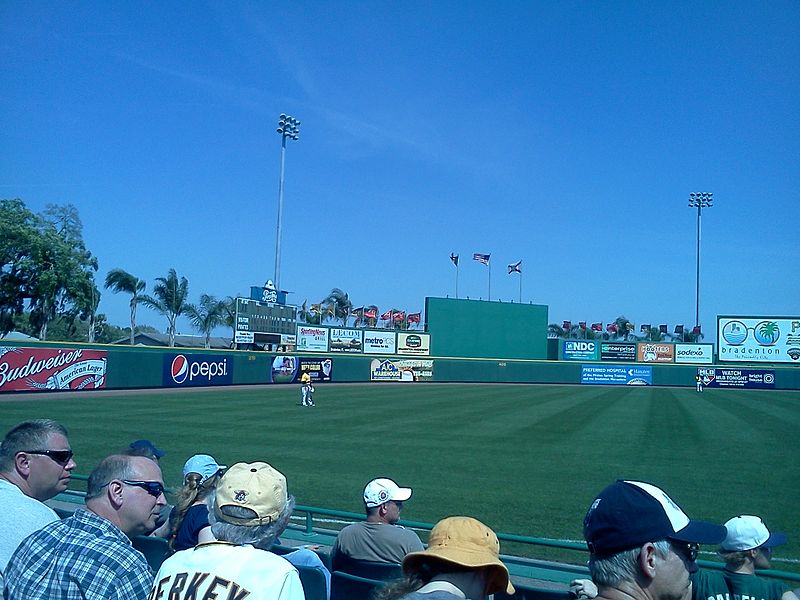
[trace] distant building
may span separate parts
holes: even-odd
[[[167,334],[148,332],[140,332],[135,334],[134,339],[134,345],[153,346],[158,346],[165,347],[169,346],[169,337]],[[175,337],[175,347],[194,348],[204,348],[205,344],[205,336],[193,335],[183,335],[177,334]],[[211,349],[228,349],[232,348],[232,338],[226,337],[212,337],[209,339]],[[113,341],[112,344],[123,345],[130,345],[130,336],[126,337]]]

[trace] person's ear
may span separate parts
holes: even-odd
[[[646,578],[651,579],[655,578],[656,566],[657,550],[653,543],[649,542],[641,547],[639,551],[638,560],[640,571]]]
[[[18,472],[22,475],[26,477],[30,474],[31,464],[30,455],[25,452],[19,452],[14,456],[15,467]]]
[[[107,496],[111,505],[116,509],[122,506],[124,500],[123,495],[123,484],[118,480],[112,480],[107,487]]]

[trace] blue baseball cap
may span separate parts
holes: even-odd
[[[139,449],[144,450],[152,454],[155,458],[160,459],[167,453],[163,450],[155,446],[150,440],[145,439],[141,439],[135,441],[130,444],[130,449]]]
[[[597,556],[608,556],[652,542],[666,539],[699,544],[717,544],[725,538],[727,531],[724,526],[690,519],[684,512],[664,491],[652,484],[636,481],[618,480],[603,490],[592,503],[584,519],[584,535],[591,553]]]

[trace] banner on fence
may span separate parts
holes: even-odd
[[[605,361],[634,362],[637,360],[637,349],[635,343],[601,342],[600,347],[600,358]]]
[[[102,351],[77,348],[48,348],[4,347],[0,346],[0,392],[11,391],[37,391],[72,390],[104,388],[107,363],[107,351]]]
[[[188,353],[174,354],[168,353],[163,356],[162,380],[165,387],[191,387],[225,385],[233,384],[233,357],[227,356]]]
[[[304,372],[308,372],[312,380],[316,382],[327,382],[331,381],[332,371],[332,360],[322,358],[287,355],[278,355],[273,360],[270,370],[270,381],[273,383],[292,383],[299,382],[301,377]]]
[[[396,354],[396,334],[393,332],[381,332],[368,330],[364,332],[363,347],[364,354]]]
[[[348,329],[332,328],[330,331],[330,339],[329,343],[331,352],[338,352],[361,353],[363,348],[362,337],[362,330],[354,329]]]
[[[641,342],[637,344],[637,357],[639,362],[646,362],[669,363],[674,362],[674,344],[661,342]]]
[[[621,366],[582,365],[581,382],[583,384],[638,385],[652,385],[652,367],[648,366],[635,367]]]
[[[325,327],[302,325],[297,325],[297,345],[296,347],[298,351],[307,351],[328,352],[329,329]]]
[[[718,352],[720,361],[795,363],[800,362],[800,317],[783,318],[763,317],[718,317]]]
[[[775,370],[751,369],[703,368],[698,368],[697,373],[701,380],[704,386],[722,388],[768,389],[774,389],[775,385]]]
[[[685,344],[679,343],[675,345],[675,362],[685,364],[713,364],[713,344]]]
[[[416,359],[389,359],[385,360],[373,359],[370,366],[370,381],[402,381],[406,382],[419,381],[431,381],[433,378],[433,360]]]
[[[562,356],[563,360],[569,360],[584,361],[597,360],[598,356],[599,343],[592,340],[564,340],[562,343]]]
[[[410,333],[401,332],[397,334],[397,353],[403,355],[430,355],[430,334]]]

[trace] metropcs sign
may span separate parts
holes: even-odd
[[[164,358],[164,367],[162,377],[164,387],[188,387],[218,385],[229,385],[233,383],[233,367],[232,358],[217,355],[193,354],[166,354]]]

